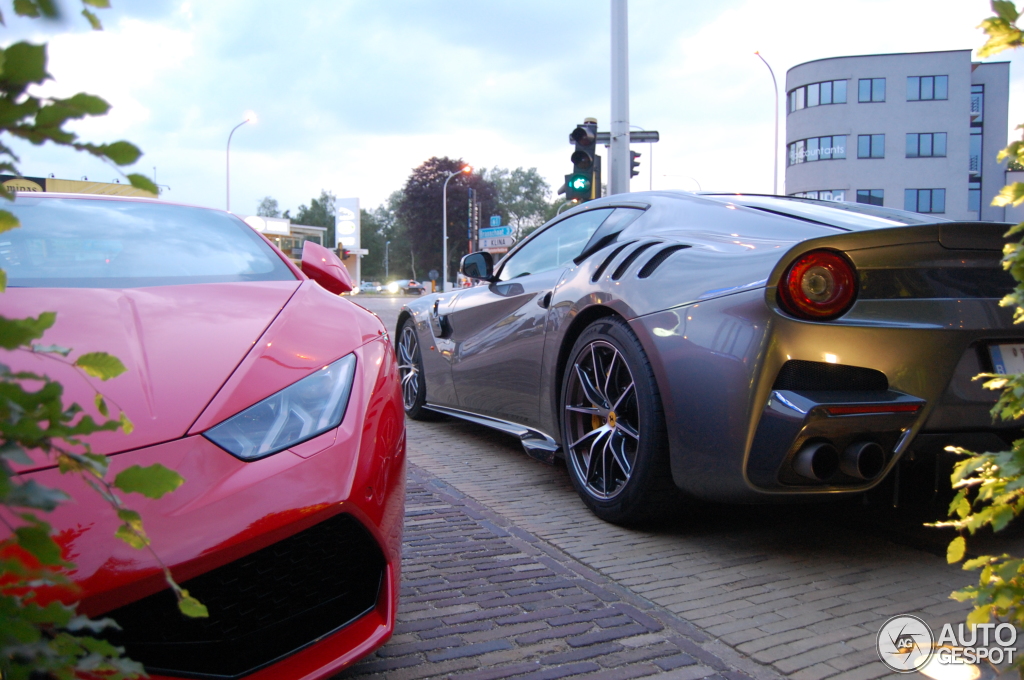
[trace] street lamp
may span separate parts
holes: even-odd
[[[226,210],[230,212],[230,147],[231,139],[235,131],[240,127],[250,122],[255,123],[257,119],[256,114],[252,112],[248,112],[244,120],[233,128],[229,134],[227,143],[226,160]]]
[[[755,51],[755,55],[757,55],[768,68],[771,74],[775,91],[775,122],[774,145],[774,164],[773,187],[773,194],[778,194],[778,152],[779,146],[778,142],[779,128],[779,96],[777,82],[774,72],[768,63],[758,51]]]
[[[445,180],[443,187],[443,283],[442,290],[446,292],[449,288],[448,272],[447,243],[448,238],[447,233],[447,204],[446,195],[448,182],[455,176],[461,173],[468,173],[472,171],[472,167],[467,165],[458,170],[449,174]]]
[[[384,259],[385,271],[385,280],[389,279],[389,247],[390,241],[386,241],[385,260]]]
[[[649,156],[648,160],[649,168],[649,190],[653,190],[653,142],[649,142]],[[630,128],[635,128],[642,131],[646,131],[645,129],[637,125],[632,125],[631,123]]]

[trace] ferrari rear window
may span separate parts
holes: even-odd
[[[6,271],[10,287],[30,287],[124,288],[199,283],[292,280],[296,278],[279,255],[246,224],[229,214],[202,208],[118,200],[34,197],[19,195],[14,203],[0,207],[16,214],[22,226],[0,234],[0,266]]]

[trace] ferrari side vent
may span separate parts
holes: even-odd
[[[109,641],[125,647],[130,657],[143,663],[148,673],[188,678],[225,679],[245,676],[338,630],[375,608],[387,562],[373,538],[352,515],[339,514],[278,542],[180,584],[209,608],[209,619],[188,619],[179,613],[175,598],[169,588],[110,612],[124,630],[106,634]]]
[[[658,240],[640,245],[627,256],[619,265],[611,276],[612,280],[619,280],[625,273],[631,264],[646,250],[660,244]]]
[[[772,388],[778,390],[807,391],[887,391],[889,387],[886,375],[877,370],[854,366],[799,360],[790,360],[783,365]]]
[[[680,250],[686,249],[692,247],[689,245],[678,244],[667,247],[663,249],[653,256],[640,270],[638,274],[638,278],[647,278],[651,276],[658,267],[674,253]]]
[[[608,266],[621,252],[635,241],[631,241],[621,245],[610,252],[595,271],[591,279],[592,283],[599,280]]]

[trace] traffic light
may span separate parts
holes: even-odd
[[[638,159],[641,155],[641,154],[630,149],[630,177],[635,177],[639,175],[639,170],[638,170],[640,163]]]
[[[597,121],[588,117],[584,122],[576,127],[569,135],[570,142],[576,146],[571,158],[573,165],[573,172],[566,176],[566,199],[570,201],[575,200],[579,202],[588,201],[601,196],[600,186],[599,159],[596,154]]]

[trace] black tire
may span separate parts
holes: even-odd
[[[423,366],[418,337],[414,322],[410,317],[402,325],[396,345],[396,349],[402,386],[404,410],[407,416],[415,420],[425,421],[438,419],[440,415],[426,408],[426,396],[425,383],[423,377]]]
[[[563,448],[573,484],[584,502],[599,518],[615,524],[634,525],[670,517],[681,507],[682,494],[672,482],[664,414],[653,371],[640,342],[626,323],[617,317],[605,317],[588,326],[578,338],[570,354],[562,383],[560,406]]]

